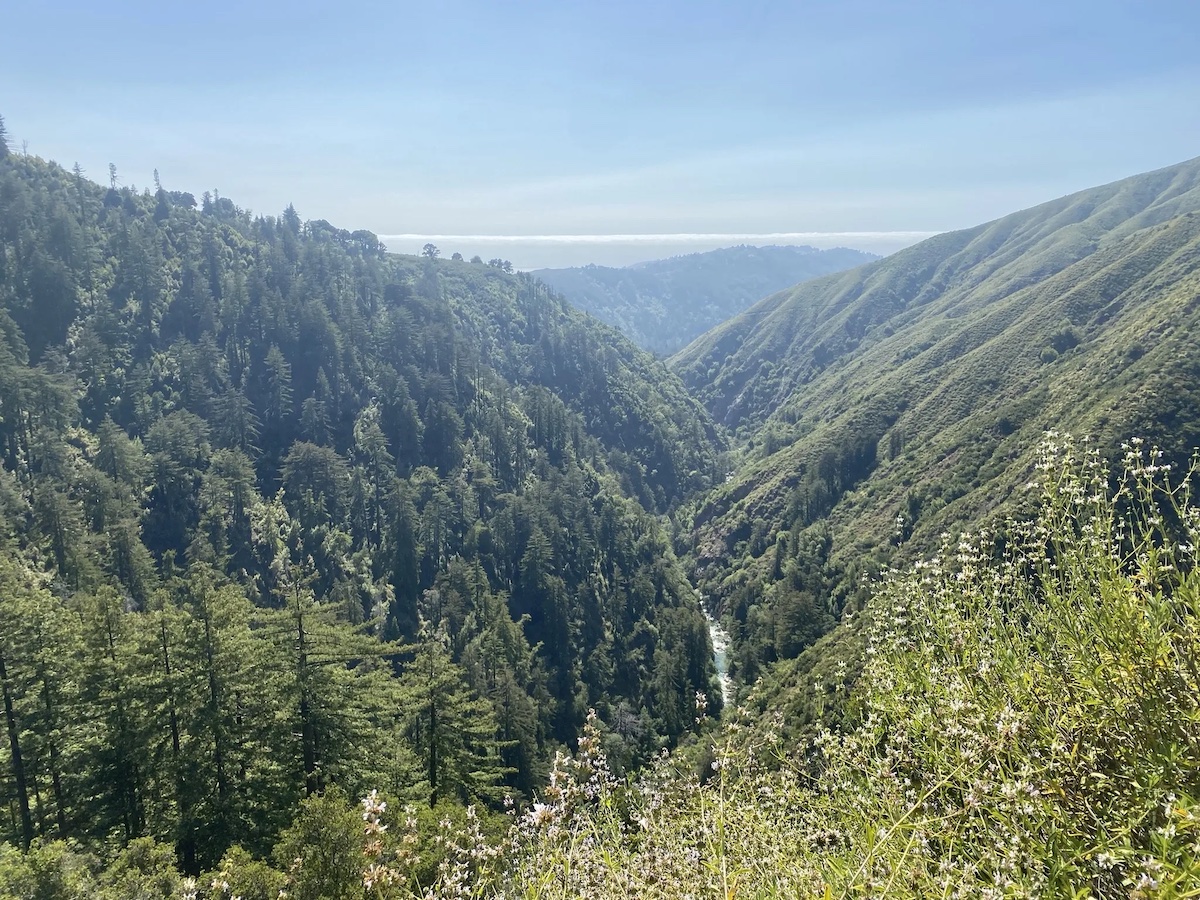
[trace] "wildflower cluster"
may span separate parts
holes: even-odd
[[[1067,435],[1049,434],[1037,464],[1044,506],[1038,519],[960,542],[886,587],[876,602],[877,627],[861,690],[871,713],[859,731],[824,737],[827,770],[821,783],[831,809],[860,811],[859,817],[838,814],[863,862],[830,873],[869,892],[955,896],[1165,896],[1200,883],[1194,820],[1200,777],[1200,679],[1196,668],[1199,577],[1173,548],[1195,544],[1188,480],[1172,487],[1160,453],[1132,442],[1115,490],[1095,449],[1078,451]]]
[[[364,846],[363,853],[367,860],[362,877],[363,888],[369,893],[374,892],[382,896],[385,889],[402,880],[397,866],[392,864],[402,862],[402,854],[406,847],[401,847],[401,853],[392,854],[394,859],[385,858],[384,840],[388,826],[382,822],[382,817],[387,808],[387,803],[379,797],[378,791],[373,790],[361,801],[364,838]]]
[[[850,732],[821,734],[812,748],[769,748],[734,717],[699,781],[667,757],[621,798],[622,815],[614,815],[604,797],[558,780],[545,802],[525,815],[526,840],[515,845],[504,895],[596,897],[634,896],[1137,897],[1197,896],[1200,886],[1200,581],[1193,562],[1200,522],[1187,479],[1174,484],[1158,450],[1131,441],[1122,470],[1112,477],[1094,447],[1049,433],[1037,464],[1042,510],[1034,520],[959,540],[945,539],[939,555],[887,580],[873,601],[866,667],[857,688],[862,722]]]

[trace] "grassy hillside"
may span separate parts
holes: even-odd
[[[1200,352],[1194,339],[1200,316],[1200,164],[1195,161],[1061,199],[964,232],[943,235],[853,272],[827,277],[770,298],[675,356],[673,364],[719,419],[742,429],[746,464],[682,516],[702,586],[736,623],[742,674],[753,677],[763,663],[798,654],[861,598],[861,578],[895,559],[930,550],[943,532],[984,521],[1022,501],[1017,489],[1029,476],[1034,448],[1045,429],[1065,428],[1092,435],[1109,451],[1126,435],[1139,434],[1162,444],[1174,460],[1185,458],[1200,441]]]
[[[872,264],[816,280],[770,297],[735,319],[707,333],[671,359],[673,366],[719,420],[732,426],[762,422],[801,388],[862,347],[894,338],[896,347],[904,344],[935,315],[959,321],[979,309],[1049,277],[1137,231],[1200,208],[1200,161],[1196,160],[1072,195],[969,229],[937,236]]]
[[[572,268],[538,270],[531,273],[565,295],[573,305],[618,328],[643,347],[656,353],[669,354],[775,291],[818,276],[850,268],[874,259],[874,254],[843,248],[821,250],[811,247],[773,246],[763,247],[739,246],[615,268],[592,265]]]

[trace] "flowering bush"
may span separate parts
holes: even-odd
[[[1158,451],[1131,442],[1121,473],[1112,478],[1094,451],[1049,434],[1038,464],[1042,509],[1037,520],[951,543],[935,558],[887,578],[874,598],[874,628],[859,692],[863,723],[847,734],[823,733],[813,754],[761,741],[762,730],[729,725],[703,787],[664,760],[631,792],[589,776],[590,790],[564,789],[527,814],[497,894],[509,896],[599,897],[866,896],[907,897],[1179,897],[1200,895],[1200,585],[1194,563],[1200,520],[1187,477],[1174,485]]]

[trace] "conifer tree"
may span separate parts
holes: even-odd
[[[0,692],[2,696],[5,722],[9,751],[9,762],[16,794],[20,826],[19,837],[22,846],[28,849],[34,838],[34,832],[27,770],[23,750],[22,734],[17,712],[17,703],[21,696],[14,657],[16,649],[10,642],[19,634],[10,611],[5,608],[4,620],[0,621],[1,631],[6,639],[0,646]]]
[[[470,692],[463,670],[451,660],[444,628],[435,629],[425,625],[412,651],[412,660],[404,667],[399,696],[404,734],[423,768],[422,785],[427,791],[429,807],[435,807],[440,799],[455,798],[464,803],[479,801],[495,803],[503,797],[501,783],[508,772],[498,754],[497,726],[490,704]]]
[[[191,821],[189,832],[199,865],[213,866],[231,844],[262,848],[273,824],[276,828],[299,796],[274,759],[286,737],[278,722],[287,702],[284,668],[274,649],[261,632],[250,627],[255,611],[237,586],[223,583],[219,573],[203,565],[194,565],[180,585],[184,612],[182,642],[176,662],[183,674],[189,706],[182,710],[183,729],[187,737],[185,759]]]
[[[120,596],[108,587],[81,597],[80,610],[84,655],[81,677],[81,699],[87,706],[98,740],[93,743],[85,760],[86,790],[94,799],[89,814],[94,827],[106,832],[117,827],[126,841],[145,834],[147,825],[148,761],[154,758],[146,744],[144,727],[145,698],[138,669],[143,662],[136,653],[135,621],[124,611]]]
[[[281,608],[261,614],[266,630],[287,673],[284,691],[287,721],[294,748],[290,763],[297,766],[298,784],[307,797],[322,791],[332,783],[357,789],[384,777],[392,731],[387,725],[395,713],[393,683],[386,660],[395,648],[365,633],[364,629],[348,625],[337,604],[319,602],[311,591],[316,576],[287,568],[280,584]]]

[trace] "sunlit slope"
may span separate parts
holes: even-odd
[[[925,323],[916,342],[883,341],[859,351],[851,361],[828,372],[776,414],[765,430],[782,448],[748,465],[730,484],[713,492],[699,509],[698,523],[713,523],[731,512],[758,522],[776,519],[807,498],[794,496],[805,474],[819,470],[823,459],[855,447],[863,461],[862,474],[832,472],[842,495],[829,512],[829,519],[868,539],[890,538],[902,513],[909,531],[920,525],[937,530],[952,521],[972,521],[1005,498],[1025,468],[1009,464],[1027,453],[1046,428],[1085,430],[1111,442],[1129,433],[1146,434],[1185,455],[1200,437],[1200,348],[1195,337],[1200,333],[1200,215],[1186,215],[1134,235],[1044,281],[957,322],[943,317]]]
[[[764,662],[796,654],[826,629],[861,589],[863,574],[933,548],[940,536],[993,521],[1021,500],[1035,445],[1047,429],[1093,434],[1108,449],[1132,433],[1159,442],[1178,460],[1200,441],[1200,217],[1200,165],[1195,161],[1050,203],[970,231],[944,235],[874,264],[777,295],[687,348],[674,362],[716,416],[745,429],[747,460],[730,479],[694,506],[690,520],[692,552],[702,587],[728,610],[740,629],[737,660],[749,676]],[[697,374],[705,364],[712,370],[707,383]]]
[[[935,317],[966,321],[973,313],[1047,278],[1143,229],[1200,208],[1200,158],[1062,198],[974,228],[937,236],[872,264],[812,281],[764,300],[740,316],[702,336],[672,359],[674,366],[719,420],[731,425],[760,422],[842,359],[880,342],[907,348]]]

